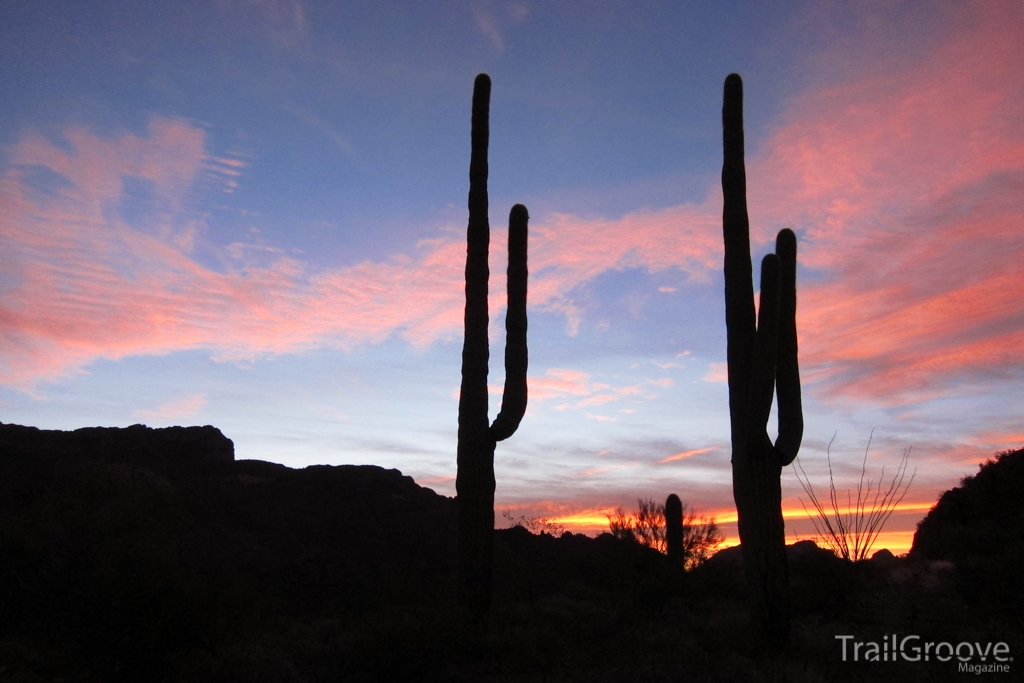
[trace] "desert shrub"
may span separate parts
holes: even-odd
[[[609,516],[609,525],[612,535],[619,539],[633,541],[663,553],[667,552],[665,531],[666,527],[664,506],[651,499],[638,499],[638,508],[627,514],[622,508],[617,508],[613,516]],[[724,539],[713,517],[698,516],[687,504],[683,502],[683,535],[684,565],[686,569],[691,569],[705,562]]]
[[[502,517],[509,522],[509,528],[521,527],[534,534],[548,533],[553,536],[560,537],[564,532],[564,526],[551,521],[547,518],[537,517],[528,517],[524,515],[514,516],[511,511],[507,510],[502,512]]]
[[[999,453],[995,458],[980,465],[977,473],[961,480],[960,485],[944,493],[935,506],[919,524],[910,555],[931,560],[949,560],[955,564],[958,586],[964,596],[995,611],[1019,615],[1024,609],[1024,580],[1019,569],[1024,560],[1024,449]]]
[[[843,559],[854,561],[866,559],[888,519],[906,495],[916,475],[916,468],[904,485],[910,449],[906,449],[889,484],[885,486],[885,469],[884,465],[877,481],[867,475],[867,459],[872,439],[870,435],[862,462],[862,469],[856,492],[847,490],[844,505],[843,496],[836,490],[830,458],[831,440],[826,451],[829,470],[829,511],[819,500],[798,458],[792,467],[815,512],[811,515],[801,499],[801,503],[813,523],[819,541]]]

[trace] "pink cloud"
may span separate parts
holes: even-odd
[[[589,397],[579,402],[579,407],[597,406],[619,400],[620,397],[614,394],[605,393],[603,394],[597,394]]]
[[[1024,431],[1017,430],[1009,432],[1003,431],[990,431],[984,432],[976,436],[975,440],[984,444],[990,447],[997,447],[1006,450],[1010,450],[1020,448],[1024,445]]]
[[[793,102],[785,121],[749,166],[752,223],[763,242],[785,224],[802,231],[799,261],[817,272],[818,282],[803,280],[798,289],[801,362],[828,392],[889,402],[932,396],[947,391],[954,381],[1016,372],[1024,367],[1024,245],[1020,238],[1024,201],[1024,73],[1024,19],[1019,4],[978,3],[952,27],[945,43],[918,65],[806,95]]]
[[[581,396],[589,394],[592,390],[587,373],[569,369],[551,368],[546,371],[546,376],[530,376],[528,386],[531,398],[544,399],[566,394]]]
[[[530,376],[528,382],[531,399],[542,401],[553,398],[566,399],[570,396],[579,398],[571,403],[562,403],[554,407],[555,411],[576,410],[604,405],[629,397],[635,400],[638,396],[647,401],[657,398],[656,394],[646,393],[640,385],[616,386],[598,382],[591,382],[589,374],[581,371],[559,368],[549,368],[544,376]],[[671,378],[645,381],[665,388],[673,386]],[[588,418],[603,421],[616,421],[612,416],[587,414]],[[500,393],[501,387],[495,384],[491,389],[491,393]],[[619,411],[630,415],[634,411],[629,409]]]
[[[954,380],[1017,372],[1024,360],[1024,245],[1019,238],[1024,196],[1024,20],[1014,3],[972,4],[933,55],[914,65],[865,65],[863,78],[801,96],[791,103],[781,123],[748,162],[749,199],[755,248],[764,249],[776,230],[789,225],[800,233],[799,329],[803,375],[819,391],[892,402],[947,392]],[[207,154],[203,130],[180,121],[154,118],[147,137],[128,135],[110,141],[78,128],[65,132],[71,150],[28,135],[10,153],[12,165],[0,180],[0,383],[21,386],[78,371],[95,359],[203,348],[219,359],[243,359],[322,346],[349,348],[399,335],[418,347],[461,334],[465,246],[459,238],[424,239],[409,255],[317,272],[268,246],[258,254],[248,244],[219,247],[233,266],[222,272],[203,267],[190,254],[205,226],[185,209],[189,196],[212,178],[230,190],[247,167],[243,160]],[[706,201],[599,221],[561,214],[533,219],[530,240],[530,307],[564,313],[572,334],[580,320],[573,290],[605,271],[625,268],[678,269],[702,283],[721,267],[721,193],[713,186]],[[129,226],[117,215],[126,176],[151,182],[160,209],[149,225]],[[552,372],[530,379],[531,397],[590,396],[603,390],[579,375]],[[496,318],[504,298],[505,230],[495,229],[492,236],[492,312]],[[42,167],[66,181],[48,193],[35,187],[30,172]],[[705,380],[723,379],[714,366]]]
[[[304,264],[265,249],[270,265],[254,265],[247,250],[228,247],[223,251],[242,263],[224,273],[203,267],[188,255],[197,228],[181,207],[204,173],[216,163],[231,179],[244,162],[206,156],[202,131],[180,121],[153,119],[147,139],[131,135],[108,141],[78,128],[66,132],[71,152],[33,135],[12,150],[12,165],[0,181],[0,237],[4,278],[0,315],[0,382],[25,387],[41,380],[77,371],[92,360],[209,347],[219,359],[249,358],[259,354],[293,351],[326,344],[342,347],[381,340],[396,332],[416,345],[456,331],[462,323],[461,274],[464,246],[443,242],[425,245],[417,256],[384,263],[366,263],[325,273],[306,274]],[[124,177],[150,180],[161,211],[141,229],[122,221],[117,208],[124,196]],[[52,188],[36,189],[31,173],[41,167],[61,180]]]
[[[721,362],[716,362],[709,365],[708,370],[702,378],[702,381],[714,383],[724,383],[728,381],[728,372],[727,363]]]
[[[705,448],[690,450],[677,453],[658,461],[661,464],[688,458],[716,450],[719,447],[705,447]]]
[[[203,130],[181,121],[155,118],[146,137],[129,135],[107,140],[77,127],[66,132],[70,151],[39,136],[28,136],[13,149],[11,166],[0,180],[0,239],[5,279],[0,307],[0,382],[24,387],[79,370],[93,360],[205,347],[219,360],[243,359],[322,346],[346,347],[379,342],[396,333],[418,347],[458,335],[462,324],[465,245],[454,237],[421,241],[413,254],[316,273],[269,245],[233,244],[218,248],[233,266],[223,273],[201,266],[189,253],[205,226],[186,210],[187,200],[208,178],[232,190],[246,165],[242,160],[206,154]],[[658,212],[637,212],[617,221],[587,222],[565,215],[531,226],[531,305],[573,314],[572,289],[606,269],[640,266],[655,269],[681,266],[698,278],[707,277],[718,245],[707,216],[688,206]],[[142,226],[128,224],[118,212],[125,195],[125,177],[151,182],[159,211]],[[534,380],[536,395],[561,390],[579,378],[556,374]],[[45,193],[34,186],[30,171],[42,168],[61,180],[56,190]],[[505,230],[495,229],[492,241],[493,263],[505,262]],[[491,291],[504,290],[504,268],[494,267]],[[494,296],[490,305],[496,318],[504,297]]]
[[[207,405],[208,401],[205,394],[192,394],[162,404],[155,409],[138,409],[131,415],[136,418],[159,421],[170,420],[175,420],[196,415]]]

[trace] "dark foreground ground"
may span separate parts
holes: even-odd
[[[610,537],[536,536],[521,528],[496,531],[493,625],[481,652],[471,658],[456,624],[454,502],[419,486],[396,470],[351,466],[293,469],[257,461],[234,461],[232,444],[214,428],[50,431],[0,424],[0,681],[660,681],[939,681],[967,679],[956,660],[852,662],[854,643],[919,636],[917,643],[1007,643],[1010,659],[1024,648],[1020,569],[1020,510],[1024,492],[1006,484],[1012,476],[978,476],[998,505],[953,490],[924,525],[932,528],[913,557],[847,563],[806,543],[790,548],[794,626],[792,647],[786,653],[763,650],[751,624],[737,551],[726,551],[687,575],[670,571],[662,555]],[[985,673],[983,680],[1020,681],[1024,664],[1007,661],[1009,673]],[[843,662],[840,635],[852,636]],[[991,545],[975,542],[974,527]]]

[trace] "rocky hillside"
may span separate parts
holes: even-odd
[[[46,654],[55,673],[83,662],[103,680],[120,679],[177,662],[183,653],[211,649],[242,625],[319,615],[355,616],[388,604],[447,598],[453,590],[453,501],[420,487],[396,470],[350,466],[292,469],[267,462],[234,460],[232,443],[213,427],[96,429],[57,432],[0,424],[0,615],[0,662]]]
[[[41,681],[79,674],[99,680],[154,680],[152,671],[199,671],[212,680],[261,680],[230,671],[252,667],[278,672],[266,680],[289,680],[294,663],[278,661],[280,648],[332,653],[325,679],[343,673],[346,661],[358,670],[398,669],[409,662],[386,657],[391,648],[379,642],[409,627],[431,652],[420,654],[430,661],[447,657],[456,601],[454,500],[422,487],[398,471],[371,466],[315,466],[297,470],[264,461],[234,461],[232,442],[212,427],[152,429],[139,425],[123,429],[91,428],[62,433],[0,423],[0,677],[18,667],[43,672]],[[532,599],[580,581],[620,587],[628,584],[634,556],[651,556],[645,549],[579,536],[537,537],[520,528],[497,534],[496,584],[514,584],[517,595]],[[373,624],[388,624],[381,635]],[[291,637],[300,644],[281,645]]]
[[[964,478],[958,486],[944,493],[935,506],[919,524],[910,555],[928,559],[952,561],[955,567],[961,591],[975,600],[983,601],[991,608],[1024,615],[1024,574],[1020,569],[1024,564],[1024,449],[1002,453],[980,466],[977,474]]]

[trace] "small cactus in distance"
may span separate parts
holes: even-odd
[[[666,500],[664,511],[666,526],[665,538],[666,542],[666,550],[669,562],[673,569],[682,569],[685,564],[685,558],[683,523],[683,506],[679,497],[675,494],[670,494]]]
[[[797,355],[796,313],[796,236],[787,228],[778,233],[775,254],[767,254],[762,261],[760,308],[755,319],[744,160],[742,81],[736,73],[725,79],[722,117],[724,152],[722,183],[724,203],[723,218],[728,380],[732,449],[733,488],[745,571],[756,616],[767,639],[777,646],[786,645],[789,635],[789,587],[784,524],[781,507],[781,469],[794,461],[802,439],[803,423]],[[778,437],[773,445],[766,431],[774,393],[778,400]]]
[[[528,213],[525,205],[514,205],[509,216],[505,368],[506,374],[501,409],[493,424],[488,425],[488,266],[489,232],[487,183],[488,163],[490,78],[485,74],[479,74],[474,84],[471,131],[472,143],[465,279],[466,298],[461,390],[459,404],[457,467],[456,485],[459,534],[459,558],[461,601],[472,633],[479,637],[486,631],[491,598],[495,482],[493,461],[497,441],[506,439],[516,431],[525,412],[527,401],[527,233]]]

